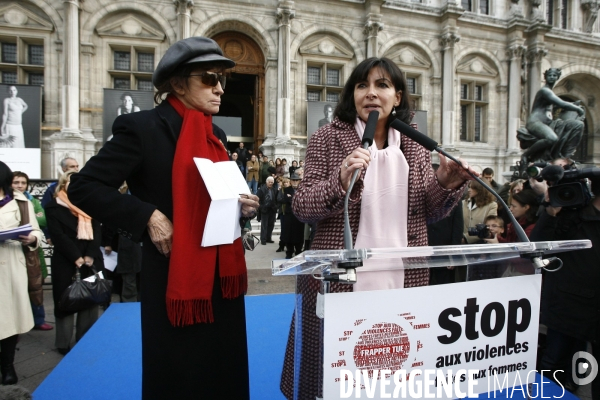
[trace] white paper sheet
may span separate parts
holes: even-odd
[[[114,251],[112,251],[109,256],[105,253],[105,249],[104,247],[100,247],[101,254],[103,255],[104,261],[104,266],[107,270],[114,271],[117,265],[117,259],[118,253]]]
[[[96,281],[96,277],[97,276],[93,275],[89,277],[84,279],[83,280],[91,282],[95,282]],[[99,279],[104,279],[104,277],[102,271],[100,271],[99,270],[98,275],[101,278]]]
[[[229,244],[241,236],[241,230],[239,226],[239,220],[241,212],[241,206],[238,200],[241,194],[251,194],[245,180],[234,161],[225,161],[214,163],[210,160],[202,158],[193,158],[195,162],[209,193],[211,200],[201,245],[205,247],[223,244]]]

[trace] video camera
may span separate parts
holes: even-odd
[[[548,192],[550,205],[554,207],[583,207],[588,204],[592,198],[592,194],[588,185],[584,179],[589,178],[600,177],[600,168],[594,167],[588,167],[579,169],[574,165],[570,165],[563,167],[556,165],[552,165],[545,163],[537,163],[527,168],[528,175],[539,180],[538,175],[542,179],[548,182],[549,186]]]
[[[469,236],[476,236],[481,239],[485,239],[492,238],[492,236],[488,226],[484,223],[480,224],[476,224],[475,227],[469,227],[467,231]]]

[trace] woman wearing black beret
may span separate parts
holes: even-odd
[[[68,195],[76,205],[103,223],[117,228],[119,233],[135,241],[143,241],[143,259],[141,279],[142,363],[142,399],[249,399],[249,390],[244,295],[248,285],[243,248],[239,238],[231,244],[206,247],[201,246],[210,197],[193,161],[193,157],[208,158],[214,162],[228,160],[225,133],[212,123],[212,115],[218,112],[225,83],[223,71],[236,65],[224,56],[217,43],[208,38],[194,37],[179,41],[169,48],[159,63],[153,76],[153,82],[157,90],[155,100],[159,105],[156,109],[119,116],[113,126],[113,139],[100,150],[72,180]],[[241,199],[243,217],[254,217],[258,205],[256,195]],[[132,196],[122,196],[117,190],[124,180],[128,182]]]

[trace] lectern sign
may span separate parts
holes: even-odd
[[[541,274],[399,290],[325,294],[324,367],[324,399],[356,398],[360,390],[360,398],[453,398],[510,388],[534,381],[541,282]]]

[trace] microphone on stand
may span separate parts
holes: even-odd
[[[362,260],[356,253],[344,261],[337,264],[337,268],[345,269],[345,274],[330,274],[332,273],[323,274],[323,280],[330,282],[338,282],[351,284],[356,283],[357,277],[356,272],[356,268],[363,265]],[[344,249],[349,250],[353,249],[351,228],[350,228],[348,208],[349,197],[352,191],[354,184],[361,169],[357,169],[353,173],[344,201]],[[362,147],[365,149],[372,145],[379,115],[379,111],[371,111],[368,117],[362,139]]]
[[[435,151],[455,162],[464,169],[475,180],[479,183],[487,190],[508,210],[509,208],[500,196],[483,181],[468,170],[468,168],[464,168],[460,162],[452,156],[439,147],[438,143],[432,139],[408,125],[402,121],[396,119],[389,125],[393,128],[416,142],[430,151]],[[516,220],[513,214],[509,211],[508,215],[518,237],[521,242],[530,242],[524,230]],[[535,253],[531,259],[535,266],[539,268],[543,268],[550,264],[554,259],[543,260]]]

